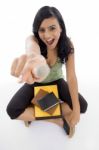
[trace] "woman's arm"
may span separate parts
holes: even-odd
[[[13,61],[11,68],[11,74],[14,76],[19,77],[19,82],[25,82],[29,84],[33,84],[35,82],[40,82],[44,80],[46,78],[50,71],[50,69],[46,62],[46,59],[42,56],[40,52],[40,48],[36,40],[33,36],[29,36],[26,40],[25,45],[26,43],[26,54],[22,55],[18,58]]]
[[[68,59],[66,63],[66,71],[67,81],[69,89],[70,95],[71,95],[73,110],[71,118],[71,124],[73,125],[77,124],[78,120],[79,122],[80,116],[80,108],[78,96],[78,86],[77,79],[75,71],[75,66],[74,57],[74,53],[70,54],[69,53]]]
[[[66,70],[67,82],[69,87],[70,93],[72,100],[73,110],[74,110],[78,107],[79,107],[78,92],[78,86],[77,79],[75,71],[74,56],[74,54],[69,54],[68,61],[66,63]]]
[[[29,56],[34,55],[37,54],[35,55],[40,54],[40,48],[38,44],[37,39],[32,35],[28,37],[27,37],[25,42],[25,46],[26,54]]]

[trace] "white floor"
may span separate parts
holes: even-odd
[[[29,128],[25,127],[23,122],[21,121],[15,120],[11,120],[7,114],[6,111],[6,107],[9,101],[12,96],[17,90],[19,87],[19,85],[14,83],[9,83],[5,84],[1,84],[0,89],[0,150],[66,150],[99,150],[99,99],[99,94],[98,96],[99,85],[89,84],[80,84],[81,93],[84,95],[87,100],[89,104],[88,110],[86,114],[82,115],[79,124],[77,125],[75,134],[73,138],[69,139],[62,128],[52,123],[50,123],[43,121],[38,121],[32,122],[32,123]]]

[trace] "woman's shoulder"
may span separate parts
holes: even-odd
[[[69,45],[71,49],[74,49],[74,45],[70,37],[67,37],[67,40]]]

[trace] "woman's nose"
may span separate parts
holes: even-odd
[[[50,38],[51,37],[51,33],[50,35],[49,31],[45,31],[45,34],[44,35],[46,39]]]

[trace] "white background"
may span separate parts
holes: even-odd
[[[98,93],[99,87],[99,66],[98,68],[99,60],[99,24],[99,9],[98,0],[74,0],[76,1],[70,0],[59,1],[55,0],[35,0],[37,1],[29,0],[4,0],[0,2],[0,119],[0,150],[15,150],[19,149],[28,150],[33,150],[31,149],[39,150],[52,149],[50,150],[59,149],[66,149],[70,150],[74,149],[95,150],[99,149],[98,139],[99,133],[99,115],[99,97]],[[6,108],[7,104],[13,95],[18,89],[21,85],[17,83],[15,78],[10,75],[10,71],[11,63],[15,57],[19,56],[25,52],[25,40],[28,35],[32,34],[32,27],[33,19],[38,9],[44,5],[48,5],[57,7],[60,11],[64,19],[66,26],[68,36],[69,36],[74,44],[75,50],[75,60],[76,72],[78,80],[79,90],[84,96],[87,100],[89,105],[88,110],[86,114],[81,116],[81,120],[76,131],[74,138],[70,140],[66,137],[62,129],[55,125],[43,122],[34,122],[29,129],[25,128],[23,123],[19,121],[11,121],[6,113]],[[64,72],[65,75],[65,69]]]

